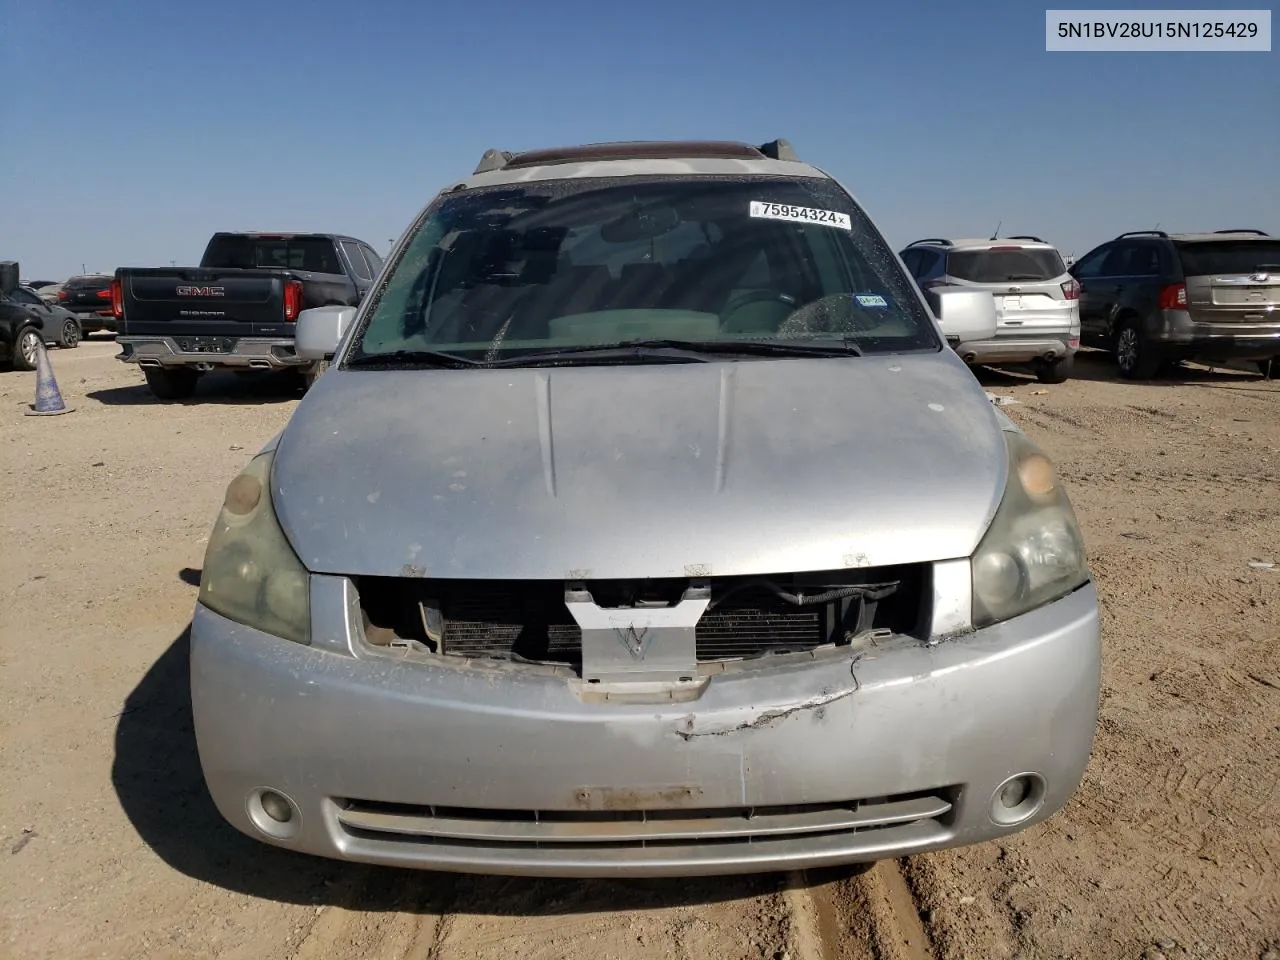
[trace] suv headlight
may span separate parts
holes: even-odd
[[[972,558],[973,626],[978,629],[1015,617],[1068,594],[1090,580],[1082,538],[1075,515],[1050,460],[1022,433],[1005,432],[1009,464],[1009,478],[1003,499],[988,530]]]
[[[229,486],[206,551],[199,594],[199,602],[229,619],[285,639],[301,643],[309,643],[309,575],[287,540],[275,516],[271,501],[269,482],[273,453],[258,454]]]

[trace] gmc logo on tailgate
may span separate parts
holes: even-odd
[[[225,296],[225,288],[220,286],[177,286],[175,292],[178,297],[220,297]]]

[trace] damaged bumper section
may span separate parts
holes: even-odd
[[[692,581],[636,630],[634,616],[622,630],[601,599],[570,583],[560,607],[540,625],[536,658],[483,656],[498,630],[478,631],[465,590],[419,605],[419,637],[386,641],[414,631],[371,623],[368,607],[377,587],[343,577],[313,576],[310,645],[277,639],[197,606],[192,632],[192,696],[201,763],[214,801],[229,823],[260,840],[319,856],[395,866],[510,875],[647,876],[742,873],[870,861],[998,838],[1050,816],[1072,796],[1088,760],[1098,711],[1100,643],[1096,596],[1091,584],[1030,613],[988,628],[938,638],[939,615],[912,636],[910,610],[886,603],[883,584],[853,583],[828,590],[834,609],[814,626],[786,619],[744,587],[732,602],[712,585]],[[762,624],[763,633],[793,632],[785,650],[726,649],[723,636]],[[849,641],[831,643],[850,608],[856,622]],[[511,599],[527,622],[538,597]],[[880,600],[880,613],[867,613],[867,600]]]

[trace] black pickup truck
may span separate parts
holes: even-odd
[[[297,356],[294,349],[294,322],[301,310],[324,305],[358,305],[382,267],[382,260],[365,241],[336,234],[218,233],[211,238],[199,267],[117,268],[111,286],[112,309],[118,326],[119,360],[140,365],[153,394],[162,400],[191,397],[201,373],[219,368],[243,370],[295,370],[309,385],[320,366]]]

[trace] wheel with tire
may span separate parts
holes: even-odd
[[[1059,384],[1065,382],[1072,376],[1074,365],[1074,355],[1068,355],[1052,362],[1040,361],[1035,366],[1035,372],[1039,382],[1047,384]]]
[[[199,376],[198,371],[181,368],[171,369],[165,368],[146,368],[144,374],[148,386],[155,397],[162,400],[177,400],[189,398],[194,393]]]
[[[81,342],[83,335],[82,330],[78,321],[72,318],[68,318],[64,322],[59,340],[59,344],[62,348],[69,349],[77,347]]]
[[[17,370],[32,371],[37,368],[40,350],[44,347],[43,335],[38,328],[28,327],[21,331],[13,346],[11,359],[13,368]]]
[[[13,368],[17,370],[29,371],[36,370],[40,349],[43,345],[43,340],[40,331],[32,327],[28,327],[21,331],[13,346],[11,359]]]
[[[1126,379],[1149,380],[1156,376],[1162,364],[1162,359],[1155,348],[1143,334],[1140,323],[1136,317],[1127,317],[1118,323],[1115,333],[1115,353],[1117,365],[1120,375]]]

